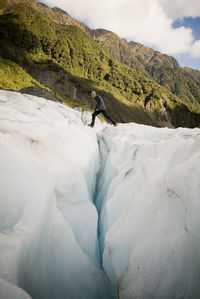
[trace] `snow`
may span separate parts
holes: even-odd
[[[200,290],[200,182],[200,129],[188,129],[184,128],[172,129],[164,128],[160,129],[136,124],[120,124],[116,127],[103,124],[97,120],[95,128],[87,127],[92,115],[88,112],[83,113],[69,108],[64,105],[33,96],[20,94],[15,92],[0,91],[0,298],[41,299],[83,299],[140,298],[198,298]]]

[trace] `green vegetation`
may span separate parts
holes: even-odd
[[[186,67],[182,69],[184,70],[184,72],[188,75],[189,75],[192,80],[196,83],[199,88],[200,88],[200,71],[198,70],[193,69]]]
[[[6,89],[9,90],[15,90],[17,91],[22,89],[28,86],[39,86],[45,88],[45,89],[53,94],[63,102],[70,107],[78,106],[82,108],[83,111],[88,109],[88,107],[80,102],[75,100],[73,100],[67,96],[62,95],[55,91],[48,88],[48,87],[44,86],[38,82],[32,77],[23,69],[17,64],[9,60],[5,60],[0,57],[0,88]]]
[[[19,90],[21,87],[37,85],[44,87],[64,100],[68,105],[73,106],[81,102],[84,108],[87,106],[91,107],[88,98],[91,90],[95,89],[104,97],[108,110],[112,110],[112,115],[117,121],[124,122],[134,121],[140,123],[160,126],[164,122],[171,121],[174,125],[195,126],[200,125],[200,121],[198,114],[192,115],[200,112],[200,107],[185,102],[140,72],[139,73],[120,62],[112,56],[89,36],[77,26],[66,25],[62,25],[54,21],[53,13],[51,9],[46,8],[40,11],[37,8],[37,4],[33,0],[25,1],[15,0],[16,4],[8,5],[4,4],[4,11],[0,16],[0,39],[1,47],[0,49],[2,78],[0,82],[0,87]],[[71,98],[76,98],[78,102],[70,99],[71,90],[76,90],[77,96],[71,96]],[[179,116],[181,110],[184,110],[183,119],[177,121],[176,114]],[[10,69],[10,76],[7,74],[6,67]]]
[[[184,104],[189,107],[191,111],[199,113],[200,108],[200,72],[198,71],[187,68],[182,69],[174,58],[160,53],[135,42],[128,43],[113,33],[105,30],[97,29],[99,30],[93,30],[91,36],[97,41],[110,53],[120,61],[126,65],[142,73],[148,77],[154,79],[159,85],[163,86],[174,94],[181,98]]]
[[[40,84],[22,69],[19,65],[9,60],[5,60],[0,57],[0,87],[5,89],[12,90],[19,90],[25,87],[30,86],[36,86]]]
[[[169,67],[164,67],[161,65],[154,66],[150,67],[149,68],[149,73],[154,80],[184,100],[185,103],[189,106],[191,110],[195,111],[199,111],[200,97],[200,89],[191,77],[184,73],[181,68],[175,69],[173,69]]]

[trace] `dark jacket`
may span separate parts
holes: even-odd
[[[95,111],[97,108],[99,112],[100,111],[106,110],[106,107],[104,102],[101,96],[97,95],[95,98],[96,102],[96,104]]]

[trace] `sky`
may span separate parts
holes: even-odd
[[[85,23],[92,29],[103,28],[112,31],[128,41],[135,41],[141,43],[165,54],[171,55],[177,59],[181,66],[188,66],[200,70],[200,0],[98,0],[94,1],[88,0],[39,0],[52,8],[56,6],[68,12],[73,17]]]

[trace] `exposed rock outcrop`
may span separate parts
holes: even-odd
[[[36,96],[45,98],[45,99],[53,101],[62,103],[62,101],[57,97],[55,95],[48,91],[44,88],[33,86],[35,87],[29,87],[21,89],[20,92],[23,94],[28,94]]]

